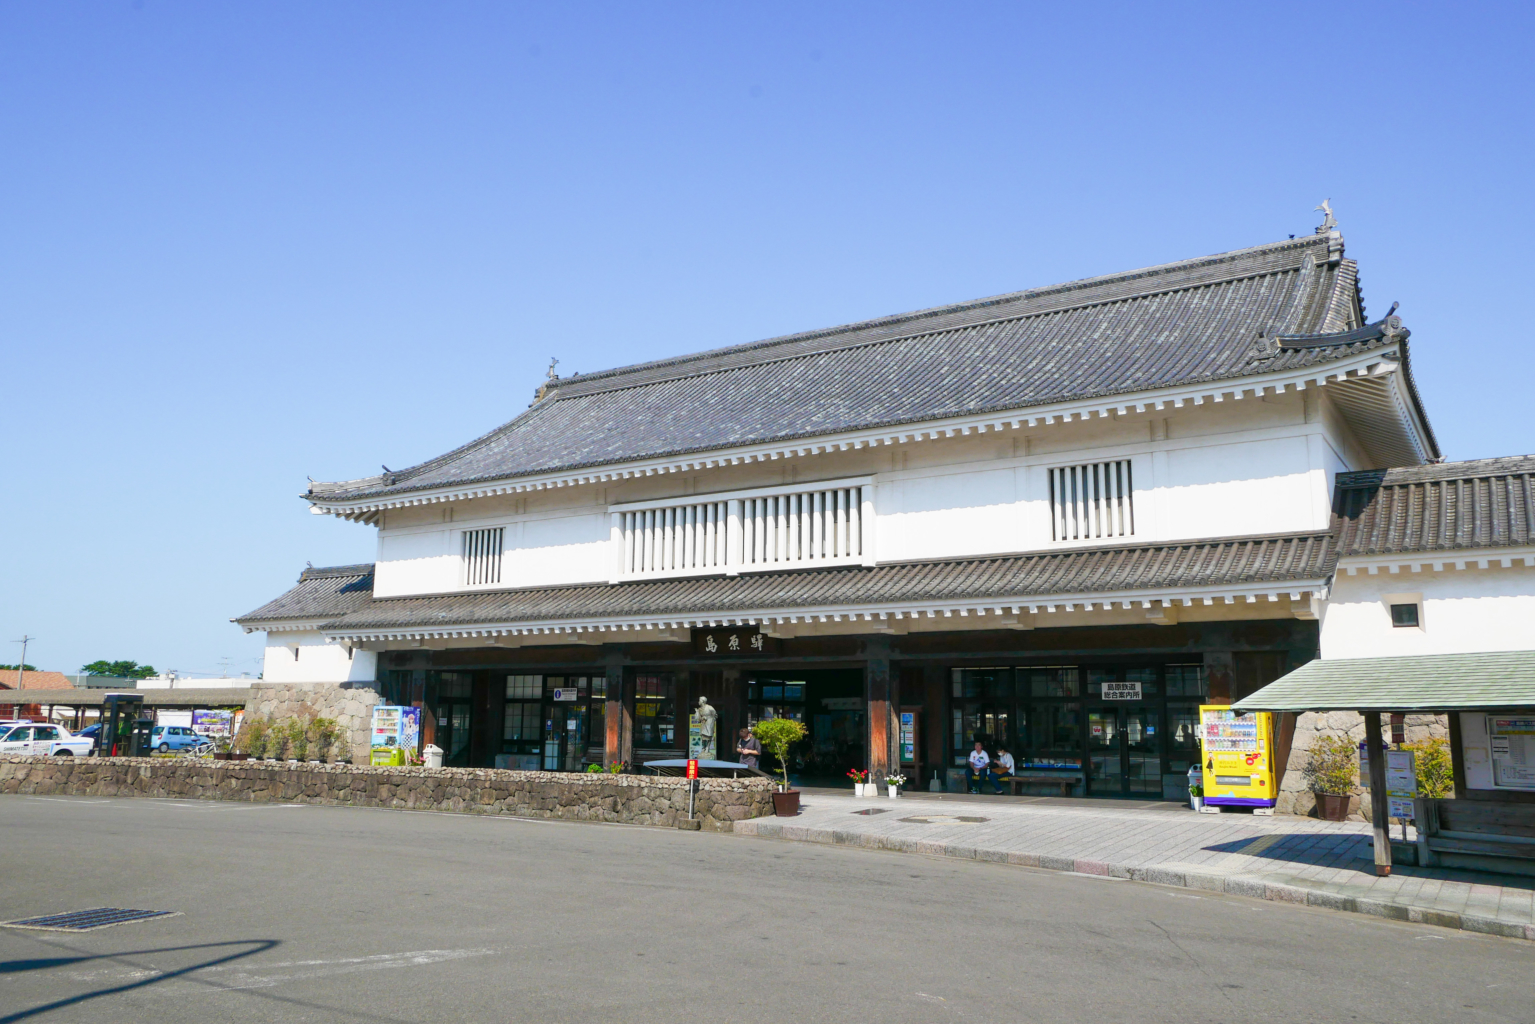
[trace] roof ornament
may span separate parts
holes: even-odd
[[[1293,350],[1343,346],[1352,344],[1382,342],[1389,344],[1405,341],[1411,333],[1403,324],[1402,319],[1394,314],[1400,303],[1395,301],[1383,318],[1365,326],[1342,332],[1284,335],[1280,335],[1275,338],[1280,349]]]
[[[1330,199],[1324,199],[1321,205],[1314,208],[1315,211],[1320,211],[1324,213],[1324,220],[1315,230],[1315,234],[1324,234],[1337,229],[1338,225],[1331,207]]]
[[[560,361],[552,356],[546,374],[546,382],[535,391],[534,404],[541,402],[548,392],[561,379],[554,369]]]

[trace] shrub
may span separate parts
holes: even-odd
[[[1313,741],[1304,771],[1310,789],[1313,793],[1338,796],[1350,795],[1355,787],[1357,775],[1357,752],[1354,746],[1346,737],[1320,736]]]
[[[256,758],[263,757],[270,725],[267,720],[259,718],[245,721],[234,741],[235,751]]]
[[[1402,749],[1414,751],[1418,794],[1427,798],[1445,798],[1451,796],[1454,790],[1453,768],[1449,744],[1444,738],[1433,738],[1426,740],[1402,745]]]
[[[805,737],[806,729],[802,722],[786,718],[774,718],[760,721],[752,728],[752,732],[766,750],[778,759],[782,776],[782,789],[787,793],[789,784],[788,775],[788,757],[791,746]]]

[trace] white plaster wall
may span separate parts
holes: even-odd
[[[1014,468],[933,474],[890,480],[876,485],[876,548],[879,561],[888,561],[990,554],[1017,550],[1023,545],[1025,508],[1022,500],[1024,471]]]
[[[1327,520],[1315,498],[1326,491],[1326,477],[1320,464],[1314,473],[1307,436],[1295,436],[1255,441],[1168,448],[1164,471],[1159,464],[1150,482],[1149,503],[1159,509],[1155,540],[1184,539],[1325,529]]]
[[[310,684],[373,681],[376,676],[376,653],[354,648],[350,658],[345,647],[339,644],[328,644],[319,632],[292,631],[288,632],[268,632],[263,665],[262,682],[278,684]]]
[[[1321,657],[1327,659],[1535,649],[1535,568],[1525,567],[1431,571],[1347,575],[1347,561],[1339,569],[1325,607],[1320,630]],[[1401,604],[1421,599],[1419,627],[1393,627],[1388,607],[1394,595]]]
[[[383,597],[461,591],[460,531],[488,526],[506,528],[502,588],[593,583],[608,580],[614,561],[609,539],[608,505],[864,475],[875,476],[875,554],[880,561],[976,556],[1064,547],[1051,540],[1047,471],[1051,466],[1130,458],[1136,475],[1136,543],[1326,529],[1335,474],[1356,467],[1357,448],[1315,393],[1306,392],[1168,410],[1167,414],[1114,416],[1001,433],[992,432],[834,452],[808,457],[387,511],[381,524],[374,594]]]

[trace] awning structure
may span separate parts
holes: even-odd
[[[68,689],[6,690],[0,697],[0,703],[15,704],[34,704],[59,707],[101,707],[107,694],[127,692],[142,696],[144,708],[183,708],[194,709],[243,708],[249,701],[251,687],[205,688],[180,688],[125,690],[93,689]]]
[[[1436,713],[1470,710],[1535,706],[1535,650],[1312,661],[1232,705],[1234,710],[1288,712],[1333,710]]]

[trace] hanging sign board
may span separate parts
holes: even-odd
[[[1106,681],[1102,683],[1102,695],[1104,700],[1139,701],[1143,699],[1141,681]]]
[[[693,630],[693,640],[696,654],[706,657],[740,657],[774,655],[781,653],[781,641],[766,636],[755,626],[703,628]]]
[[[578,690],[574,687],[566,688],[555,688],[551,691],[553,695],[552,699],[556,702],[575,702],[578,698]]]

